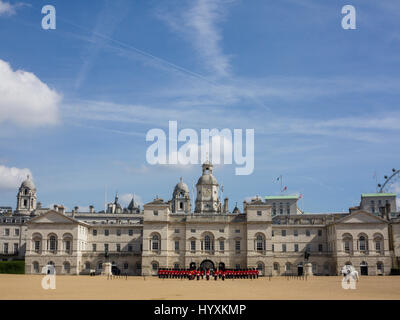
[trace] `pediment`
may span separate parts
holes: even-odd
[[[387,221],[368,212],[364,211],[357,211],[339,220],[337,223],[349,224],[368,223],[387,223]]]
[[[67,224],[75,224],[79,222],[73,219],[55,211],[50,211],[40,216],[36,217],[29,222],[30,224],[39,223],[50,223],[54,224],[58,223]]]

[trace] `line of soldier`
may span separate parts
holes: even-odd
[[[220,279],[224,281],[226,279],[255,279],[259,277],[259,272],[256,268],[240,269],[219,269],[215,270],[211,269],[182,269],[160,268],[158,271],[158,277],[162,279],[187,279],[191,280],[198,279],[196,280],[204,279],[209,280],[213,278],[215,280]]]

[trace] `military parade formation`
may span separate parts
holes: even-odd
[[[259,277],[259,272],[256,268],[242,269],[200,269],[202,268],[194,269],[182,269],[160,268],[158,271],[158,277],[161,279],[179,279],[198,280],[203,279],[208,280],[212,279],[216,280],[220,279],[223,281],[226,279],[255,279]]]

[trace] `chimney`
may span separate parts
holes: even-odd
[[[225,213],[229,212],[228,202],[228,198],[225,198],[224,201],[223,212]]]
[[[58,205],[55,204],[54,207],[54,211],[57,211],[58,213]]]
[[[73,211],[75,212],[73,213],[78,213],[79,209],[79,207],[77,206],[75,206]]]
[[[89,206],[90,213],[94,213],[94,206],[92,205]]]
[[[390,203],[386,203],[386,219],[389,220],[390,220],[391,211],[391,207]]]
[[[58,212],[62,214],[66,213],[65,212],[65,210],[64,205],[63,207],[62,205],[58,207]]]

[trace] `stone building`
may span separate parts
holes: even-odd
[[[95,212],[94,207],[90,206],[89,212],[80,212],[78,206],[68,213],[61,204],[50,208],[43,208],[36,198],[36,189],[30,177],[22,183],[17,196],[17,207],[15,211],[3,210],[0,216],[0,259],[25,259],[26,273],[39,273],[45,264],[54,264],[58,274],[86,274],[93,270],[101,274],[104,262],[111,262],[114,271],[134,275],[155,275],[159,267],[170,268],[258,268],[262,275],[303,274],[304,256],[306,250],[310,255],[310,261],[314,275],[336,275],[345,263],[351,263],[362,275],[390,274],[392,268],[399,268],[400,246],[400,214],[396,211],[396,194],[362,194],[359,206],[353,207],[346,213],[321,213],[307,214],[297,208],[298,196],[268,196],[263,199],[257,198],[243,202],[243,212],[237,206],[230,212],[228,199],[220,200],[218,181],[213,174],[213,165],[208,161],[202,165],[202,173],[196,185],[196,199],[191,199],[189,189],[181,178],[173,190],[171,200],[156,199],[140,208],[133,199],[126,209],[121,206],[118,197],[101,212]],[[190,205],[195,200],[194,208]]]

